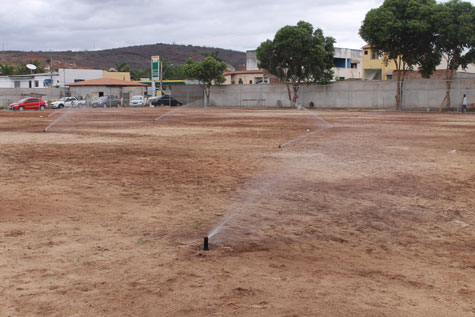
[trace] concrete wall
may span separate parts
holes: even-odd
[[[395,109],[396,81],[344,81],[332,83],[328,85],[301,85],[298,95],[298,103],[307,106],[312,102],[316,108],[360,108],[383,109]],[[286,86],[280,85],[241,85],[219,86],[212,87],[211,98],[211,106],[238,107],[290,107]],[[445,95],[445,80],[413,80],[405,82],[403,96],[403,108],[410,110],[438,110]],[[463,94],[467,94],[469,104],[473,104],[475,100],[475,79],[456,79],[452,85],[451,99],[454,107],[461,103]]]
[[[179,85],[175,86],[171,86],[171,96],[186,105],[204,106],[203,100],[204,92],[200,85]]]
[[[21,99],[26,97],[39,96],[46,101],[52,101],[60,98],[64,96],[66,92],[64,89],[56,88],[39,88],[35,89],[21,88],[0,88],[0,106],[6,106]]]

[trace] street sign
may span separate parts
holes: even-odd
[[[151,59],[151,68],[152,80],[159,80],[160,74],[160,57],[158,56],[152,56]]]

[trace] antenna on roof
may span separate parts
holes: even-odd
[[[34,72],[32,71],[37,69],[37,66],[33,64],[27,64],[26,67],[31,70],[31,73]]]

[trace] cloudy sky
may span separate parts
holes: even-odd
[[[85,0],[2,0],[0,16],[0,50],[95,50],[145,44],[164,43],[186,44],[233,49],[243,51],[256,48],[260,43],[273,36],[278,29],[285,25],[294,25],[301,19],[323,29],[325,35],[335,37],[337,47],[359,48],[365,44],[358,35],[358,30],[367,10],[381,5],[383,0],[263,0],[257,1],[241,0]]]

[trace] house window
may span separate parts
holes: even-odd
[[[372,50],[371,53],[371,59],[380,59],[381,56],[377,50]]]
[[[368,51],[366,49],[364,52],[365,55],[368,55]]]
[[[20,88],[21,86],[21,85],[20,81],[14,81],[14,88]]]
[[[232,84],[235,84],[235,81],[233,79]]]
[[[238,84],[243,84],[243,81],[240,77],[239,80]]]
[[[253,83],[251,79],[249,82],[249,84],[252,84]]]
[[[40,81],[36,80],[34,82],[34,87],[38,88],[39,86],[39,82]]]
[[[351,68],[353,69],[357,69],[357,63],[351,63]]]

